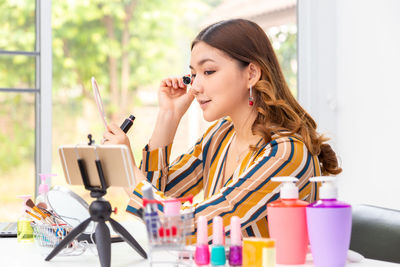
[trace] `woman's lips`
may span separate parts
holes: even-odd
[[[198,100],[199,103],[201,108],[205,108],[207,105],[211,100]]]

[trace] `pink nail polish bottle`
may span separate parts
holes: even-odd
[[[208,265],[210,262],[210,253],[208,243],[208,231],[207,218],[204,216],[199,216],[197,224],[197,243],[195,251],[195,263],[200,266],[204,265]]]

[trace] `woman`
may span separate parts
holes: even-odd
[[[213,216],[222,216],[225,226],[229,225],[230,218],[235,215],[240,217],[243,236],[268,236],[266,204],[279,198],[279,184],[269,180],[273,176],[294,176],[299,179],[298,184],[300,198],[311,202],[317,199],[316,186],[309,182],[309,177],[341,173],[336,157],[330,146],[324,143],[327,140],[316,132],[317,125],[307,112],[301,107],[289,90],[272,47],[264,31],[255,23],[241,19],[234,19],[213,24],[201,31],[192,43],[190,68],[193,82],[189,91],[180,78],[167,78],[162,80],[159,90],[159,104],[160,108],[154,131],[149,143],[144,149],[140,170],[134,165],[136,171],[137,185],[132,194],[127,210],[134,215],[141,206],[142,185],[151,183],[158,198],[177,197],[197,194],[203,190],[205,200],[195,205],[195,218],[201,215],[206,216],[209,222],[209,234],[211,234]],[[169,159],[172,143],[180,120],[189,107],[194,98],[199,102],[205,121],[216,121],[204,134],[189,152],[179,157],[171,165]],[[128,138],[114,123],[104,135],[106,143],[118,143],[130,146]]]

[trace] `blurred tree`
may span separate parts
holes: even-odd
[[[270,29],[267,33],[272,43],[277,56],[289,87],[296,98],[298,97],[297,85],[297,25],[283,25],[279,27],[274,27]]]
[[[0,0],[0,50],[23,51],[35,51],[35,1],[12,1]],[[35,58],[33,57],[22,56],[0,55],[0,87],[29,88],[35,88]]]
[[[202,15],[210,8],[208,1],[218,3],[213,0],[192,0],[188,1],[172,0],[72,0],[68,1],[52,1],[53,77],[53,102],[55,107],[54,136],[59,138],[68,132],[72,140],[76,140],[76,132],[72,126],[77,118],[82,117],[82,109],[88,101],[93,101],[89,79],[94,75],[102,88],[102,96],[107,106],[108,116],[115,120],[119,113],[126,114],[125,110],[138,87],[157,86],[162,77],[182,72],[189,53],[189,42],[193,37]],[[5,162],[0,167],[2,171],[14,167],[27,160],[31,161],[34,153],[34,125],[14,127],[15,122],[22,122],[26,113],[33,114],[35,97],[23,97],[8,93],[0,93],[0,162]],[[0,0],[0,50],[21,51],[35,51],[35,0]],[[35,57],[0,55],[0,87],[35,88]]]
[[[68,134],[73,137],[67,140],[75,141],[76,135],[71,126],[75,124],[71,121],[82,116],[82,109],[87,101],[93,101],[89,79],[94,75],[102,88],[102,96],[107,108],[108,115],[112,120],[117,121],[119,114],[126,114],[137,88],[157,87],[160,79],[168,75],[175,75],[183,72],[189,63],[190,43],[197,31],[201,21],[210,9],[219,4],[220,0],[70,0],[68,1],[52,1],[53,75],[53,87],[54,117],[54,136],[60,137]],[[34,140],[33,125],[14,127],[12,121],[23,121],[23,115],[33,111],[34,97],[7,96],[1,92],[0,97],[0,151],[0,162],[13,161],[2,165],[0,169],[5,170],[6,166],[16,166],[28,157],[32,158],[34,151],[32,141],[26,140]],[[35,51],[35,0],[0,0],[0,50],[20,50]],[[0,56],[0,87],[35,88],[34,58],[23,56]],[[275,48],[287,79],[291,88],[296,88],[296,72],[295,68],[296,50],[296,33],[281,27],[273,36],[274,43],[280,43]],[[5,144],[10,137],[14,138],[12,142]],[[23,147],[25,152],[19,153]],[[89,119],[82,118],[87,123]]]
[[[140,86],[153,84],[155,80],[159,80],[166,72],[175,73],[180,73],[184,59],[178,41],[182,38],[182,34],[194,32],[185,21],[189,6],[186,1],[170,0],[93,0],[89,1],[54,1],[53,14],[54,84],[55,89],[60,88],[79,88],[83,97],[91,99],[90,76],[95,76],[99,83],[106,88],[105,98],[109,100],[108,111],[112,117],[125,110],[133,92]],[[192,3],[196,2],[200,7],[207,5],[201,1],[188,1]]]

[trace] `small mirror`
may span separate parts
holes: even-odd
[[[89,205],[85,200],[75,193],[69,189],[64,187],[58,186],[54,186],[48,193],[47,198],[51,209],[57,214],[66,222],[73,227],[76,227],[80,223],[86,219],[90,217],[89,209]],[[85,232],[91,232],[91,229],[93,229],[93,224],[92,221],[86,229]]]

